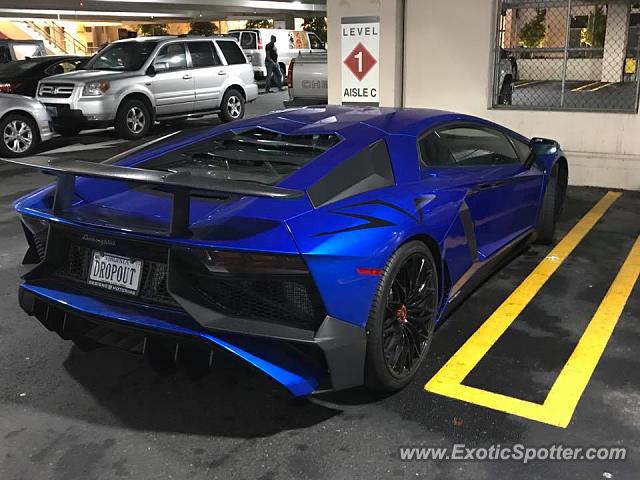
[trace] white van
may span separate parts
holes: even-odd
[[[270,41],[272,35],[276,36],[276,46],[278,53],[278,62],[285,78],[287,74],[291,59],[296,57],[300,53],[314,53],[325,52],[325,45],[317,35],[311,32],[281,29],[251,29],[247,30],[232,30],[227,33],[237,40],[253,66],[254,75],[256,80],[262,80],[266,77],[265,56],[265,47]]]

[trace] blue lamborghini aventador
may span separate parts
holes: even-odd
[[[566,191],[568,170],[566,158],[555,140],[528,139],[499,125],[470,116],[435,110],[331,107],[286,110],[194,133],[179,133],[145,148],[104,163],[36,157],[13,161],[56,176],[57,182],[15,202],[29,246],[24,262],[38,264],[25,276],[19,290],[21,307],[48,328],[85,349],[108,345],[151,356],[208,364],[220,353],[230,354],[262,371],[296,395],[360,385],[390,391],[404,387],[424,361],[437,324],[504,259],[532,241],[551,243]]]

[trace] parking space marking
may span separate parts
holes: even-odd
[[[515,320],[543,286],[612,205],[622,194],[609,191],[565,236],[498,308],[428,382],[424,387],[427,391],[497,410],[565,428],[571,417],[583,390],[576,393],[567,391],[580,385],[579,380],[583,380],[585,387],[600,357],[598,354],[587,366],[593,366],[592,370],[587,370],[584,365],[585,353],[579,353],[574,367],[570,367],[566,377],[559,376],[554,385],[558,384],[558,390],[548,395],[544,403],[540,404],[464,385],[462,383],[466,377]],[[619,284],[615,281],[611,288],[619,289]],[[594,341],[591,336],[587,336],[586,342],[590,343]],[[561,396],[571,394],[569,402]],[[614,294],[613,298],[620,300],[621,294]],[[634,246],[630,259],[637,252]],[[578,375],[587,375],[586,380]],[[609,306],[606,311],[612,311]]]
[[[599,81],[595,81],[597,82],[592,82],[573,89],[571,90],[572,92],[583,91],[594,91],[592,90],[586,90],[589,89],[591,87],[597,86],[603,83]]]
[[[88,151],[103,149],[112,148],[122,144],[126,142],[126,140],[114,139],[95,143],[91,144],[84,144],[78,143],[61,147],[46,152],[45,151],[46,155],[62,153],[69,153],[81,151],[87,152]]]
[[[516,82],[513,87],[514,88],[518,88],[522,87],[527,86],[538,84],[546,82],[546,80],[537,80],[533,81],[521,81],[520,83]]]
[[[609,87],[615,84],[616,83],[610,82],[606,83],[604,83],[604,84],[591,89],[587,90],[589,92],[593,92],[598,91],[605,88]]]
[[[637,280],[640,275],[640,236],[638,236],[631,250],[597,310],[567,362],[552,387],[544,403],[552,412],[557,422],[565,426],[568,424],[580,398],[588,383],[603,353]]]

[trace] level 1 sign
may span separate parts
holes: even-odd
[[[342,75],[342,104],[358,104],[379,105],[379,17],[343,17],[341,28]]]

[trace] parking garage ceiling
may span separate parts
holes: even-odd
[[[164,21],[238,19],[257,17],[289,15],[300,17],[306,17],[326,14],[326,0],[304,0],[300,1],[282,0],[116,0],[31,0],[26,7],[23,0],[4,0],[0,9],[0,17],[11,18],[57,18],[61,20]]]

